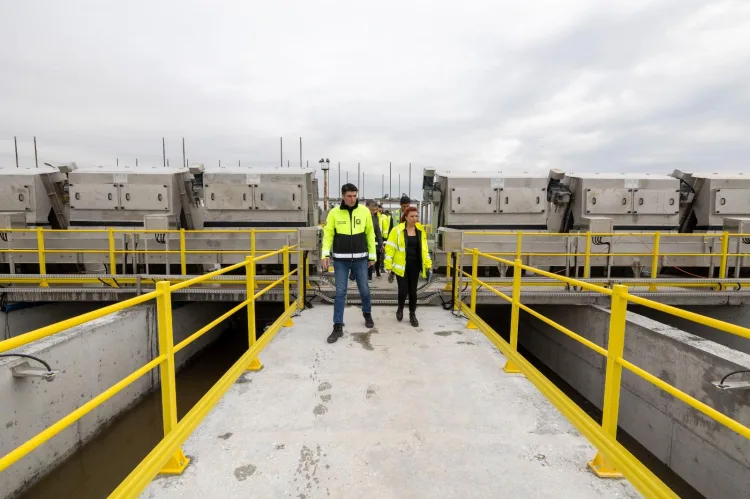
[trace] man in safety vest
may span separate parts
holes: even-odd
[[[354,275],[362,303],[362,310],[367,328],[373,328],[374,324],[371,313],[371,303],[368,279],[368,268],[375,265],[377,258],[373,218],[370,210],[358,203],[358,188],[352,184],[347,183],[342,188],[342,204],[329,212],[323,234],[322,256],[324,269],[328,268],[332,258],[334,268],[336,295],[334,303],[333,331],[326,341],[333,343],[343,336],[343,318],[347,292],[348,276],[350,272]]]
[[[392,219],[391,227],[395,227],[394,228],[400,224],[402,215],[409,207],[411,202],[410,198],[405,195],[400,198],[400,209],[398,209],[393,212]]]

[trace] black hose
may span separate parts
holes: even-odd
[[[739,371],[734,371],[729,373],[722,378],[719,384],[719,385],[723,385],[725,380],[730,376],[734,375],[735,374],[746,373],[750,373],[750,370],[737,370]]]
[[[307,260],[309,251],[303,251],[303,261],[301,262],[302,268],[302,285],[303,303],[306,308],[308,306],[307,297]],[[311,304],[308,308],[313,308]]]
[[[53,372],[49,364],[43,360],[34,356],[23,354],[0,354],[0,357],[18,357],[31,359],[36,361],[44,365],[49,372]]]

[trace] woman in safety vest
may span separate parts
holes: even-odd
[[[418,211],[416,207],[408,207],[405,212],[405,221],[391,230],[386,246],[385,266],[386,270],[391,272],[391,278],[394,273],[398,281],[398,297],[397,320],[401,321],[403,317],[403,310],[407,294],[409,298],[410,324],[417,328],[419,324],[415,314],[417,305],[417,286],[420,274],[426,278],[427,270],[432,268],[432,262],[429,255],[426,236],[426,232],[417,225]]]

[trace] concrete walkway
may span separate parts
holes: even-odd
[[[625,480],[599,480],[585,466],[596,451],[524,377],[502,373],[504,358],[480,332],[465,330],[465,322],[434,306],[420,309],[420,329],[395,320],[395,307],[375,307],[376,328],[367,333],[358,307],[347,308],[345,337],[332,346],[324,342],[331,329],[332,307],[319,305],[295,319],[295,327],[282,330],[262,355],[263,371],[243,375],[182,447],[193,461],[181,477],[159,477],[144,491],[143,498],[228,497],[259,498],[488,498],[549,498],[640,497]]]

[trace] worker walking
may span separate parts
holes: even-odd
[[[412,326],[418,327],[419,323],[416,317],[417,299],[417,286],[420,274],[427,278],[427,271],[432,269],[432,263],[427,246],[426,231],[418,223],[418,210],[414,207],[408,207],[404,213],[405,222],[401,223],[392,230],[386,243],[385,269],[396,275],[398,283],[398,306],[396,314],[397,320],[401,321],[403,317],[403,310],[407,295],[409,299],[410,322]]]
[[[391,221],[390,214],[384,214],[382,205],[378,205],[378,218],[381,232],[384,243],[388,237],[391,224],[390,223]],[[384,245],[378,253],[378,258],[377,265],[380,272],[384,272],[384,257],[385,249]]]
[[[342,203],[330,211],[324,228],[322,251],[323,267],[327,269],[333,259],[336,293],[334,304],[333,330],[326,341],[333,343],[343,336],[344,323],[343,318],[347,293],[348,277],[350,272],[354,275],[362,303],[362,310],[366,328],[373,328],[374,324],[371,313],[371,303],[367,272],[368,268],[374,265],[377,260],[374,228],[370,210],[358,204],[358,188],[352,184],[348,183],[342,187]]]
[[[376,272],[377,277],[381,276],[380,264],[382,257],[383,243],[384,243],[379,221],[378,206],[376,201],[372,199],[366,201],[366,205],[371,214],[375,234],[377,258],[375,265],[368,268],[368,281],[372,280],[373,267]]]
[[[400,209],[394,210],[392,218],[392,227],[395,227],[399,224],[403,222],[403,216],[406,212],[406,211],[410,206],[411,201],[409,197],[405,195],[400,198]]]

